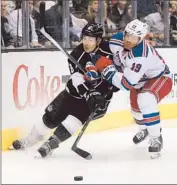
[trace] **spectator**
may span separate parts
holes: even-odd
[[[45,10],[48,10],[49,9],[56,4],[56,0],[46,0],[48,1],[43,0],[45,3]],[[33,0],[35,1],[37,0]]]
[[[171,4],[170,8],[171,6],[170,11],[171,9],[170,14],[171,12],[170,20],[171,34],[170,33],[171,39],[171,45],[177,45],[177,4],[172,1],[172,2],[169,3]]]
[[[45,12],[45,26],[48,33],[58,42],[62,42],[63,40],[62,36],[63,30],[63,22],[62,11],[63,1],[59,0],[58,0],[57,4],[51,7],[50,9]],[[74,14],[70,13],[69,22],[69,26],[70,42],[72,45],[72,42],[79,42],[82,28],[87,24],[87,21],[85,19],[81,19],[77,18]],[[72,9],[73,8],[72,3],[70,0],[70,9]]]
[[[126,22],[124,25],[123,22],[120,24],[120,22],[127,19],[128,16],[129,18],[128,13],[128,5],[127,0],[117,0],[117,3],[113,5],[109,12],[108,17],[116,26],[118,30],[120,30],[124,29]],[[123,28],[122,26],[123,24]]]
[[[90,1],[86,0],[73,0],[73,7],[76,13],[77,11],[78,14],[81,13],[87,12],[88,5],[89,3],[88,2]]]
[[[16,6],[14,1],[6,0],[5,1],[6,1],[6,12],[7,10],[6,15],[8,16],[14,9],[15,11]],[[4,0],[2,1],[3,3]]]
[[[84,19],[78,18],[72,13],[74,12],[73,1],[71,0],[69,1],[70,15],[72,26],[69,28],[70,32],[70,38],[74,46],[75,44],[78,45],[80,41],[81,35],[82,30],[88,22]]]
[[[149,35],[150,39],[154,41],[158,46],[162,46],[164,42],[164,26],[163,7],[163,3],[161,2],[160,1],[157,5],[157,12],[155,13],[150,14],[144,18],[144,21],[148,24],[150,28],[150,32]]]
[[[127,11],[125,15],[123,16],[122,17],[119,23],[119,30],[122,31],[123,31],[128,23],[133,20],[132,16],[133,18],[132,13],[132,5],[131,4],[127,7]]]
[[[81,16],[89,22],[89,23],[94,22],[98,23],[98,9],[99,11],[98,6],[98,0],[89,0],[88,2],[88,6],[87,11],[82,14]]]
[[[22,14],[21,3],[22,2],[18,1],[18,5],[16,10],[13,11],[7,16],[10,28],[10,31],[11,35],[15,41],[16,45],[16,47],[21,47],[23,45],[22,42]],[[29,5],[30,16],[29,23],[29,33],[30,39],[29,37],[30,42],[30,46],[33,47],[38,47],[42,46],[38,43],[38,37],[35,30],[35,24],[34,20],[31,16],[31,14],[33,6],[33,1],[30,0],[28,1]]]
[[[1,4],[1,46],[6,47],[10,47],[12,48],[14,44],[13,41],[13,39],[10,34],[10,30],[7,18],[6,19],[7,13],[7,3],[6,1],[2,1]]]
[[[34,1],[33,8],[31,15],[35,22],[35,28],[38,38],[38,42],[45,47],[50,48],[48,47],[52,47],[52,46],[51,42],[47,40],[45,36],[40,32],[40,26],[41,22],[40,24],[41,17],[40,10],[39,10],[41,2],[46,4],[46,2],[43,2],[39,0],[38,1]]]
[[[155,13],[156,12],[156,8],[155,3],[156,0],[137,0],[137,18],[141,20],[142,20],[148,15],[152,13]]]
[[[62,42],[62,27],[63,23],[62,16],[62,1],[58,0],[56,4],[46,11],[45,12],[45,22],[44,22],[46,30],[57,42]],[[71,26],[71,21],[70,24]]]
[[[82,14],[81,13],[81,17],[82,17],[88,21],[86,22],[88,22],[92,23],[90,22],[98,23],[99,21],[99,8],[100,10],[98,0],[89,0],[88,3],[88,5],[87,12],[86,12]],[[104,3],[104,21],[107,34],[108,34],[109,31],[111,35],[113,29],[115,33],[116,31],[117,33],[116,26],[107,16],[107,4],[105,0]]]

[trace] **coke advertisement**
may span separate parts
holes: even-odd
[[[31,69],[27,65],[21,64],[23,65],[19,65],[15,72],[13,80],[13,99],[15,106],[18,110],[23,110],[28,107],[33,108],[37,107],[38,105],[43,106],[53,100],[60,91],[61,89],[61,76],[46,75],[45,72],[45,66],[39,66],[38,69],[39,73],[39,77],[29,77],[28,74],[29,74]]]
[[[41,120],[45,108],[65,87],[66,82],[68,79],[70,74],[67,59],[62,53],[58,51],[53,52],[47,51],[43,51],[39,52],[19,52],[3,53],[2,56],[2,128],[12,128],[31,125]],[[161,104],[167,105],[167,110],[166,114],[168,114],[168,105],[173,104],[177,104],[177,64],[176,60],[177,56],[177,51],[175,48],[167,49],[158,49],[159,54],[162,56],[170,68],[173,81],[173,88],[171,92],[167,97],[162,100]],[[129,94],[130,93],[121,91],[115,94],[113,99],[110,104],[108,112],[116,112],[124,110],[130,111]]]
[[[69,72],[67,60],[60,52],[34,52],[33,54],[29,52],[24,53],[11,53],[3,54],[2,77],[2,88],[3,122],[3,126],[12,125],[17,123],[22,124],[27,123],[29,119],[33,118],[34,122],[36,117],[40,117],[45,108],[65,87],[65,81],[63,80],[63,76],[69,75]],[[53,57],[51,59],[51,53]]]

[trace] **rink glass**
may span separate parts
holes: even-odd
[[[149,34],[149,39],[152,40],[154,39],[158,41],[157,47],[162,46],[173,46],[177,41],[177,31],[171,29],[169,18],[169,16],[177,13],[176,5],[173,1],[167,0],[162,3],[161,2],[157,5],[154,0],[143,0],[142,3],[138,0],[67,0],[63,1],[61,0],[43,0],[45,3],[46,14],[45,23],[47,30],[53,38],[65,48],[70,49],[76,47],[80,42],[80,38],[81,30],[88,21],[94,21],[103,24],[104,28],[104,38],[109,40],[113,34],[119,31],[123,31],[127,23],[133,19],[138,18],[143,21],[151,14],[159,12],[162,19],[151,31],[154,32]],[[15,15],[17,16],[19,21],[16,20],[17,28],[21,19],[21,30],[22,34],[11,39],[10,43],[7,44],[3,41],[7,38],[1,40],[2,51],[33,50],[57,50],[40,32],[40,5],[42,1],[30,0],[23,0],[21,6]],[[1,7],[1,16],[8,17],[14,10],[16,5],[11,0],[2,0]],[[34,18],[35,26],[35,30],[38,37],[38,42],[31,42],[31,34],[30,17]],[[116,7],[119,7],[120,12],[124,14],[122,19],[119,19],[115,11]],[[10,29],[7,22],[4,26],[5,32],[10,32]],[[52,6],[55,6],[55,11],[52,11]],[[21,10],[22,18],[18,15]],[[147,21],[150,21],[148,17]]]

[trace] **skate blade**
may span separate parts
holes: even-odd
[[[42,159],[43,158],[39,152],[36,152],[35,156],[34,154],[34,159]]]
[[[161,153],[159,152],[151,152],[150,151],[149,156],[151,159],[155,159],[161,157]]]
[[[52,150],[47,156],[43,156],[38,152],[36,152],[35,156],[34,154],[34,159],[42,159],[47,158],[52,156],[53,152]]]

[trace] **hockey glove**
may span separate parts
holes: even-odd
[[[86,100],[88,104],[90,110],[93,111],[94,111],[96,107],[99,108],[103,109],[105,106],[105,99],[101,94],[101,93],[93,89],[94,90],[89,90],[91,91],[87,92],[86,96]]]
[[[101,74],[104,80],[105,79],[107,82],[108,80],[108,83],[112,84],[112,79],[115,73],[116,73],[116,69],[114,65],[108,65],[102,72]]]
[[[113,64],[113,61],[110,59],[103,56],[97,55],[95,55],[92,60],[94,61],[92,63],[96,64],[95,65],[95,66],[100,73],[108,66]]]
[[[94,82],[102,76],[97,72],[97,68],[94,66],[92,62],[87,62],[86,67],[87,68],[85,68],[87,72],[84,74],[84,79],[87,81],[92,83],[93,82]]]
[[[107,80],[111,85],[112,83],[112,78],[114,75],[116,71],[116,69],[114,65],[112,60],[103,56],[97,55],[95,55],[92,60],[93,60],[93,62],[98,70],[101,74],[103,78],[103,79]]]

